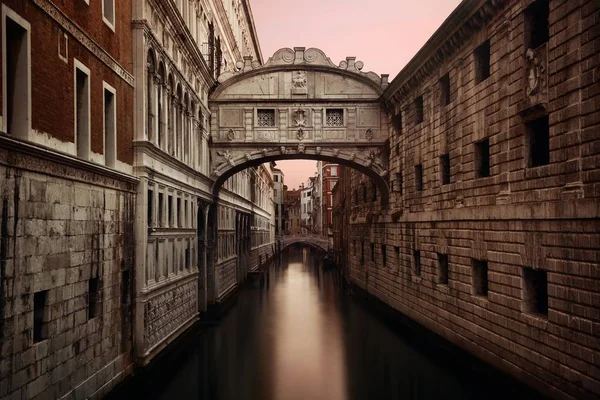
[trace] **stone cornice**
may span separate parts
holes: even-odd
[[[246,12],[247,19],[255,50],[258,57],[257,61],[263,65],[264,61],[256,29],[252,11],[248,0],[242,0],[242,3]]]
[[[88,35],[71,19],[65,14],[50,0],[33,0],[35,4],[45,12],[82,45],[86,48],[129,85],[133,88],[135,80],[132,74],[119,64],[120,63],[116,60]]]
[[[57,151],[35,143],[16,139],[4,133],[0,132],[0,149],[4,149],[9,151],[9,153],[18,153],[27,155],[35,158],[60,164],[78,171],[82,171],[100,175],[112,179],[134,185],[138,183],[139,179],[135,177],[101,165],[85,160],[81,159],[69,154]],[[24,166],[19,167],[37,172],[43,172],[32,168],[28,168]],[[3,159],[0,159],[0,164],[4,164],[10,166],[16,166],[12,164],[6,164]],[[88,182],[81,178],[78,179],[69,177],[66,179],[78,180]],[[57,173],[55,175],[65,178],[65,176]]]
[[[383,94],[384,99],[388,103],[392,102],[399,103],[403,97],[409,93],[429,76],[445,61],[458,52],[464,43],[477,31],[496,16],[509,0],[463,0],[426,43],[392,81]]]
[[[242,57],[242,53],[235,39],[235,36],[230,24],[230,22],[225,9],[222,1],[216,0],[212,2],[215,4],[217,14],[221,17],[222,24],[224,32],[223,32],[227,39],[230,44],[233,51],[234,60],[240,60]]]

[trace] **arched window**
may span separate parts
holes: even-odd
[[[155,68],[155,64],[153,52],[149,51],[147,59],[147,68],[146,91],[146,96],[147,118],[146,124],[147,132],[147,138],[152,141],[154,138],[153,123],[154,125],[154,96],[153,96],[155,81],[154,83]]]

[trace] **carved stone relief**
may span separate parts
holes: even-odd
[[[545,92],[546,82],[546,75],[545,58],[540,49],[535,50],[531,49],[528,49],[525,56],[526,58],[527,80],[527,86],[526,91],[528,96],[533,96]]]

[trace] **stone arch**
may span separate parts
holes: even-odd
[[[338,163],[358,170],[368,176],[376,184],[383,205],[389,202],[387,141],[389,136],[389,119],[381,97],[387,83],[387,75],[380,76],[372,72],[362,72],[363,63],[350,56],[336,65],[320,50],[299,48],[278,50],[263,66],[248,57],[238,64],[239,72],[223,72],[219,77],[219,84],[211,95],[211,170],[214,181],[213,194],[217,194],[224,181],[237,172],[266,162],[290,159],[313,159]]]
[[[273,161],[300,159],[305,159],[330,162],[340,164],[357,170],[369,177],[379,190],[382,204],[388,204],[390,191],[387,178],[388,172],[379,165],[374,165],[371,159],[363,154],[357,156],[355,152],[324,149],[318,151],[315,149],[305,149],[303,153],[295,152],[289,152],[280,150],[253,151],[255,152],[241,154],[229,151],[217,153],[217,158],[221,160],[213,172],[215,179],[212,190],[213,195],[217,196],[221,187],[225,181],[235,174],[245,169],[257,166],[261,164]]]

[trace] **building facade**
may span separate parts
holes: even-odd
[[[492,1],[465,0],[390,84],[383,97],[390,109],[389,155],[389,184],[393,191],[389,205],[381,204],[379,191],[364,176],[350,170],[349,239],[349,277],[353,283],[415,321],[494,366],[521,379],[552,398],[594,398],[600,393],[599,368],[593,355],[598,353],[598,259],[600,251],[598,120],[598,3],[593,1],[528,0]],[[337,220],[335,232],[343,230],[344,222]]]
[[[286,223],[285,234],[288,235],[295,235],[301,233],[301,189],[297,189],[293,190],[286,190],[285,195],[285,202]]]
[[[131,1],[66,2],[3,0],[1,5],[2,77],[0,152],[0,303],[0,398],[52,398],[100,395],[110,389],[133,370],[132,320],[135,196],[138,181],[132,174],[134,160],[132,146],[134,126],[130,116],[133,112],[134,80],[132,66]]]
[[[301,187],[301,232],[304,234],[312,233],[313,229],[313,208],[314,204],[313,199],[313,186],[314,178],[309,178],[307,187]]]
[[[319,162],[318,165],[319,176],[321,177],[321,200],[321,233],[325,236],[332,236],[333,212],[333,207],[334,203],[333,198],[333,190],[339,178],[339,170],[341,166],[337,164],[325,162]]]
[[[284,184],[284,176],[283,172],[278,168],[273,169],[274,191],[273,195],[274,199],[275,229],[275,234],[278,235],[284,234],[286,224],[285,217],[285,209],[284,200],[286,187]]]

